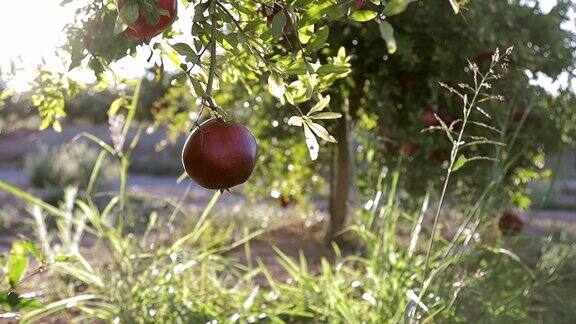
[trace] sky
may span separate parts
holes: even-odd
[[[37,67],[45,64],[48,69],[64,72],[68,69],[60,58],[54,55],[54,49],[65,42],[63,29],[66,24],[72,20],[75,8],[91,0],[77,0],[64,7],[59,6],[60,0],[42,0],[8,1],[0,1],[0,45],[0,69],[5,70],[9,69],[11,60],[15,60],[17,71],[16,75],[10,80],[8,86],[17,91],[24,91],[29,88],[29,84],[34,78]],[[145,68],[151,64],[146,61],[149,55],[149,50],[139,47],[137,58],[129,57],[117,62],[112,66],[118,76],[125,77],[137,77],[143,74]],[[558,87],[566,84],[567,74],[559,79],[565,79],[555,83],[549,78],[541,75],[536,77],[535,82],[542,85],[550,91],[555,92]],[[69,77],[84,82],[90,82],[94,80],[93,72],[81,69],[75,69],[67,73]],[[191,10],[180,7],[179,12],[180,19],[175,23],[177,28],[182,26],[184,31],[191,20],[182,18],[189,15]],[[557,0],[540,0],[541,9],[545,12],[549,11],[555,4]],[[564,27],[576,30],[576,19]]]

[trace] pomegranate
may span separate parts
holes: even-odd
[[[448,160],[450,156],[450,152],[446,149],[436,149],[432,151],[429,156],[429,159],[438,162],[443,162]]]
[[[432,111],[423,111],[420,116],[420,120],[427,126],[437,126],[440,124],[439,123],[434,114]]]
[[[155,0],[159,7],[168,11],[169,16],[161,15],[157,24],[153,26],[148,25],[143,15],[141,13],[135,22],[126,29],[126,33],[137,40],[146,42],[163,32],[171,26],[177,17],[177,0]],[[126,0],[119,0],[119,7],[122,7],[126,2]]]
[[[523,227],[524,223],[517,214],[513,212],[507,211],[502,215],[498,221],[498,228],[502,234],[507,236],[514,235],[520,233]]]
[[[227,122],[214,118],[205,122],[191,132],[185,144],[182,155],[183,164],[186,172],[194,181],[204,188],[216,190],[225,190],[244,183],[251,175],[255,166],[258,148],[255,138],[247,128],[240,124],[233,122]]]
[[[403,142],[402,141],[401,147],[400,149],[402,154],[407,157],[410,157],[414,155],[416,151],[416,147],[414,143],[412,141],[408,140]]]
[[[491,51],[484,51],[478,54],[477,54],[474,60],[477,63],[481,63],[485,61],[489,61],[492,59],[492,55],[495,54]]]
[[[457,118],[454,117],[450,115],[447,115],[447,116],[440,117],[446,125],[446,126],[451,127],[452,125],[452,129],[455,131],[459,131],[461,127],[461,122],[457,122]]]
[[[293,203],[294,200],[292,196],[287,196],[283,194],[279,197],[279,203],[282,208],[286,208]]]
[[[357,10],[362,10],[366,8],[366,0],[353,0],[353,3]]]
[[[283,4],[278,1],[276,1],[273,6],[272,13],[268,14],[266,7],[264,6],[260,7],[263,14],[266,18],[268,26],[269,25],[271,25],[276,15],[281,12],[285,10]],[[293,26],[292,20],[290,16],[285,11],[286,17],[286,22],[283,29],[284,34],[290,34],[292,30]]]

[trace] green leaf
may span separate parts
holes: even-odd
[[[324,97],[313,106],[307,115],[309,116],[313,114],[321,111],[327,107],[330,102],[331,97],[328,95]]]
[[[285,73],[292,75],[304,75],[308,73],[309,68],[312,69],[312,68],[307,61],[306,63],[304,60],[299,60],[284,70]],[[307,64],[309,65],[307,69]]]
[[[306,97],[307,89],[306,84],[301,80],[296,80],[289,85],[285,94],[286,95],[286,99],[292,104],[299,102],[303,102],[309,99]]]
[[[305,74],[307,75],[300,77],[303,82],[306,88],[305,98],[304,101],[306,101],[310,99],[314,94],[315,89],[318,83],[318,78],[316,74]]]
[[[301,7],[305,7],[314,2],[316,0],[296,0],[292,5],[297,8]]]
[[[9,98],[15,94],[15,91],[10,89],[6,89],[2,91],[0,91],[0,109],[3,108],[4,102]]]
[[[4,311],[10,310],[11,311],[19,311],[27,309],[34,309],[42,306],[41,302],[37,298],[33,297],[33,294],[26,296],[21,296],[14,291],[8,291],[6,292],[0,292],[0,308]],[[20,318],[19,314],[3,312],[0,311],[0,323],[3,323],[7,320],[14,320],[14,322],[10,321],[8,323],[17,323]]]
[[[279,13],[275,15],[272,22],[271,31],[273,38],[275,41],[279,40],[282,36],[284,32],[284,27],[286,23],[287,18],[284,12],[279,12]]]
[[[14,291],[2,292],[0,290],[0,308],[4,310],[15,310],[19,308],[20,299],[19,295],[15,292]],[[5,312],[1,312],[3,313],[0,313],[0,321],[1,319],[5,319],[7,318],[3,316]]]
[[[299,26],[301,27],[309,25],[314,24],[323,17],[328,10],[334,5],[329,1],[320,1],[319,4],[316,4],[307,9],[305,13],[302,17],[299,22]]]
[[[396,41],[394,37],[394,30],[391,24],[384,20],[380,22],[379,27],[380,32],[382,37],[386,42],[388,51],[389,54],[393,54],[397,51],[397,46]]]
[[[261,20],[256,19],[249,22],[244,26],[244,32],[249,33],[258,29],[262,26],[263,26],[263,24]]]
[[[383,12],[384,15],[389,16],[396,15],[401,13],[406,10],[406,9],[408,5],[417,0],[390,0],[386,6]]]
[[[293,126],[302,127],[304,120],[301,116],[293,116],[291,117],[290,117],[287,123],[289,124],[287,125]]]
[[[319,145],[315,136],[308,125],[308,123],[303,123],[304,131],[306,140],[306,144],[308,148],[310,156],[313,161],[317,159],[318,158],[319,150]]]
[[[7,267],[8,271],[8,279],[10,286],[14,288],[20,281],[24,275],[28,267],[29,263],[28,256],[24,253],[18,253],[13,250],[11,254],[8,259],[8,263]]]
[[[328,38],[329,34],[329,30],[328,26],[323,26],[317,31],[316,36],[316,37],[312,43],[308,44],[307,49],[311,52],[315,52],[322,48],[325,44]]]
[[[149,26],[156,26],[158,23],[160,19],[160,9],[161,9],[157,1],[145,0],[139,2],[143,5],[141,12],[144,18],[144,19]]]
[[[311,119],[319,120],[322,119],[337,119],[342,117],[342,115],[341,113],[331,112],[321,112],[310,116]]]
[[[341,66],[332,64],[327,64],[320,67],[317,72],[320,76],[323,76],[331,74],[345,74],[350,72],[351,71],[349,67],[345,66]]]
[[[198,39],[195,38],[193,41],[194,42],[194,46],[197,52],[200,52],[202,50],[203,46],[202,42]]]
[[[62,132],[62,128],[61,124],[59,120],[55,120],[52,125],[53,130],[58,133],[61,133]]]
[[[51,118],[44,118],[40,124],[39,126],[39,130],[42,131],[46,129],[50,126],[51,122]]]
[[[201,97],[205,96],[205,91],[203,86],[201,85],[199,80],[198,80],[194,77],[190,76],[189,79],[192,84],[195,94],[196,97]]]
[[[314,25],[308,25],[303,27],[298,30],[298,37],[301,43],[303,44],[307,44],[314,34],[314,29],[315,29]]]
[[[275,97],[279,99],[283,99],[285,92],[285,85],[281,75],[275,72],[272,72],[269,77],[268,80],[269,92]]]
[[[128,27],[128,26],[121,17],[122,16],[118,16],[115,23],[114,30],[114,35],[116,36],[120,34],[125,31]]]
[[[336,139],[331,135],[329,133],[322,125],[315,123],[311,121],[307,121],[306,123],[315,134],[326,142],[337,143]]]
[[[457,159],[452,168],[452,170],[453,172],[458,170],[465,165],[468,161],[468,160],[464,155],[460,155]]]
[[[119,8],[119,15],[122,19],[124,24],[128,25],[131,25],[135,23],[139,16],[139,5],[137,1],[135,0],[128,0],[123,6]]]
[[[184,43],[177,43],[173,45],[172,44],[172,48],[181,55],[186,57],[187,60],[191,62],[195,62],[199,59],[196,53],[188,44]]]
[[[373,11],[369,10],[361,10],[353,12],[350,16],[352,20],[360,22],[364,22],[369,21],[373,19],[377,16],[377,13]]]
[[[127,104],[128,103],[125,97],[120,97],[113,101],[109,108],[108,113],[108,115],[113,116],[115,116],[121,108]]]
[[[448,0],[453,9],[456,14],[458,14],[460,10],[460,4],[455,0]]]

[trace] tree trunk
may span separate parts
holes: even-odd
[[[334,135],[338,143],[333,151],[332,158],[329,207],[330,219],[326,235],[326,242],[345,243],[342,235],[338,235],[345,229],[347,218],[351,203],[351,192],[354,182],[354,170],[351,140],[351,121],[356,119],[361,102],[365,80],[361,79],[359,80],[354,80],[355,86],[348,91],[341,91],[343,98],[339,96],[340,102],[337,103],[342,109],[343,116],[339,119],[337,128]]]
[[[339,119],[337,128],[334,135],[338,142],[332,156],[333,160],[332,167],[332,176],[330,190],[330,199],[329,204],[330,219],[326,236],[326,242],[336,241],[338,244],[343,242],[340,232],[345,228],[349,207],[350,190],[352,183],[352,158],[350,150],[350,134],[348,114],[344,110],[343,117]]]

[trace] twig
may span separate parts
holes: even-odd
[[[208,79],[204,98],[203,99],[207,101],[212,111],[216,111],[217,108],[212,98],[212,92],[216,66],[216,31],[217,23],[212,4],[210,7],[211,24],[212,24],[211,28],[210,51],[210,63]]]
[[[44,272],[48,270],[48,266],[43,264],[41,265],[33,271],[28,274],[19,281],[18,284],[21,284],[25,282],[31,278],[36,275]]]

